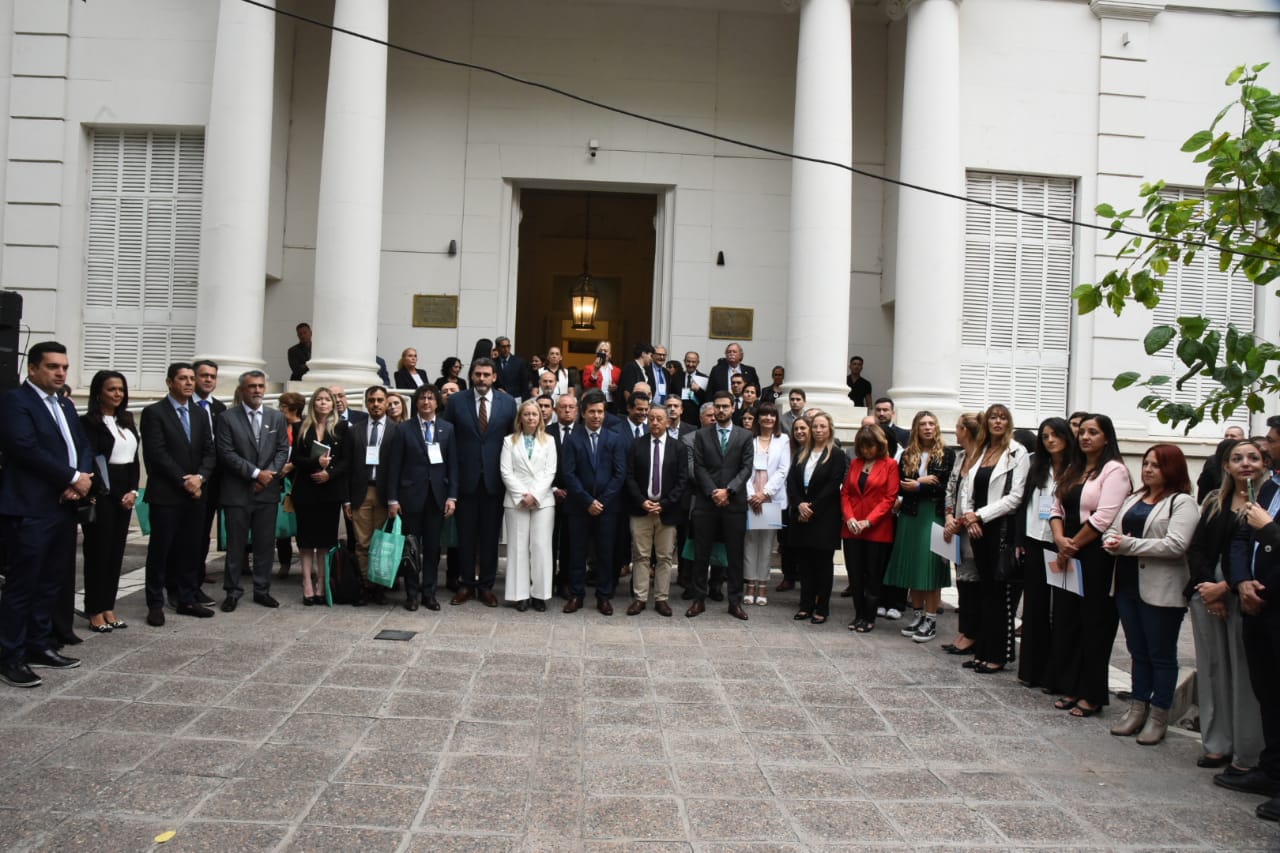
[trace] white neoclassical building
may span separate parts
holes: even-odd
[[[1165,177],[1174,193],[1194,193],[1201,173],[1178,148],[1234,94],[1222,82],[1232,66],[1274,59],[1280,46],[1280,4],[1269,0],[244,0],[10,0],[0,4],[0,159],[4,209],[0,286],[21,291],[31,341],[53,335],[71,345],[77,388],[102,366],[123,370],[142,393],[158,388],[168,361],[209,355],[229,374],[254,366],[283,381],[295,322],[310,321],[316,336],[308,381],[372,382],[375,353],[394,363],[402,348],[415,347],[432,377],[444,356],[469,357],[476,339],[508,334],[521,354],[558,346],[580,360],[604,337],[621,353],[643,339],[712,359],[735,337],[762,375],[779,362],[814,401],[853,421],[843,382],[849,355],[862,355],[875,392],[893,394],[904,416],[926,406],[944,416],[996,400],[1010,403],[1022,425],[1075,408],[1110,412],[1133,440],[1169,432],[1133,408],[1137,393],[1110,390],[1117,371],[1159,368],[1140,348],[1151,313],[1072,315],[1071,286],[1101,277],[1117,248],[1091,230],[886,184],[880,177],[1087,223],[1100,200],[1128,207],[1142,181]],[[1275,333],[1280,313],[1275,300],[1206,266],[1180,271],[1160,315],[1201,312]],[[568,295],[587,264],[599,298],[594,331],[574,330]],[[618,113],[420,53],[502,71],[627,111]],[[854,167],[857,172],[738,145],[728,139]]]

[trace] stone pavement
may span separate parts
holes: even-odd
[[[1216,788],[1195,764],[1199,739],[1177,731],[1154,749],[1108,736],[1117,705],[1101,718],[1073,719],[1008,675],[974,676],[934,643],[917,647],[884,622],[869,636],[847,632],[848,602],[841,599],[827,626],[792,621],[796,593],[775,594],[740,624],[716,605],[698,619],[662,618],[651,609],[636,617],[490,610],[477,603],[409,614],[399,607],[303,608],[296,574],[273,589],[284,605],[274,612],[245,601],[236,612],[201,621],[172,615],[163,629],[146,628],[141,594],[127,596],[117,610],[132,626],[72,648],[85,666],[69,672],[46,672],[39,690],[0,692],[0,846],[7,850],[357,850],[361,851],[950,849],[1195,850],[1280,849],[1280,828],[1253,817],[1257,799]],[[378,630],[416,630],[408,643],[374,640]],[[954,631],[950,611],[940,633]]]

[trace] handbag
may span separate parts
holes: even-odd
[[[1014,520],[1013,515],[1008,515],[1000,520],[1000,531],[995,553],[992,575],[994,581],[1004,583],[1019,582],[1023,579],[1024,560],[1017,555],[1014,543],[1010,541],[1009,529]],[[1006,478],[1002,498],[1009,495],[1013,473],[1011,469]]]
[[[96,522],[97,518],[96,507],[96,497],[90,496],[78,502],[76,506],[76,514],[77,522],[81,525],[90,525]]]
[[[383,527],[373,532],[368,554],[368,581],[389,588],[393,587],[402,561],[405,544],[405,538],[401,532],[402,525],[400,517],[396,516],[385,523]]]

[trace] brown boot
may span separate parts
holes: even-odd
[[[1146,746],[1158,744],[1166,735],[1169,710],[1152,706],[1149,715],[1141,732],[1136,739],[1138,744]]]
[[[1129,709],[1115,726],[1110,729],[1111,734],[1117,736],[1132,736],[1142,730],[1148,718],[1149,708],[1150,703],[1132,700]]]

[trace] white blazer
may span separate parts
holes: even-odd
[[[532,494],[538,502],[539,508],[554,507],[554,497],[552,485],[557,469],[557,454],[554,440],[549,436],[544,436],[544,441],[535,441],[532,459],[526,454],[522,437],[517,434],[503,439],[500,457],[500,473],[505,486],[504,507],[516,507],[525,494]]]
[[[769,445],[767,467],[767,480],[763,492],[768,495],[771,503],[776,503],[783,511],[788,507],[786,483],[791,461],[789,439],[784,435],[773,437]],[[756,495],[754,484],[754,463],[752,475],[747,481],[748,497]],[[753,460],[758,446],[758,439],[753,439]]]
[[[954,515],[958,517],[967,512],[975,511],[984,524],[1001,517],[1013,514],[1017,509],[1021,501],[1029,471],[1030,455],[1023,446],[1015,441],[1001,455],[994,465],[990,479],[987,493],[988,501],[984,507],[974,510],[973,504],[973,490],[980,462],[974,464],[964,476],[959,479]],[[1007,478],[1012,478],[1008,494],[1004,493]],[[954,470],[959,471],[962,459],[958,459]]]
[[[1142,537],[1126,537],[1116,553],[1121,556],[1136,557],[1139,562],[1139,597],[1147,604],[1163,607],[1185,607],[1186,601],[1182,594],[1190,578],[1186,552],[1199,521],[1199,509],[1191,495],[1176,493],[1163,498],[1153,506],[1145,521]],[[1144,496],[1139,493],[1127,497],[1104,537],[1123,536],[1122,525],[1124,515]],[[1113,579],[1111,594],[1115,595],[1115,583]]]

